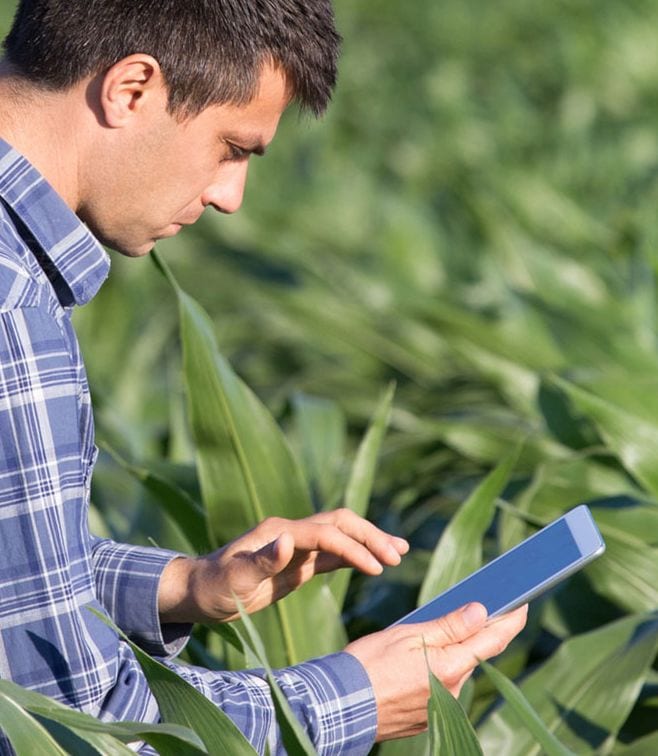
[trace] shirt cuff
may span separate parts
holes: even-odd
[[[304,689],[304,698],[311,701],[308,706],[294,706],[319,753],[338,756],[363,756],[369,753],[374,743],[377,729],[377,709],[373,690],[368,675],[360,662],[349,653],[340,652],[299,664],[288,670],[278,670],[275,675],[283,690],[288,690],[289,699],[295,700],[296,696],[289,693],[291,687],[299,694]]]
[[[98,599],[118,627],[134,642],[150,654],[171,659],[180,653],[189,639],[193,625],[185,623],[161,624],[158,609],[158,592],[162,573],[169,562],[183,555],[169,550],[120,544],[106,539],[95,539],[92,549]]]

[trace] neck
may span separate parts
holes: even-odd
[[[81,130],[74,126],[80,121],[75,111],[75,99],[70,92],[52,92],[37,88],[14,75],[5,61],[0,63],[0,136],[28,159],[73,210],[77,210],[81,190],[78,167],[81,163]]]

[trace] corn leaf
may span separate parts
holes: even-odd
[[[313,491],[316,509],[331,509],[336,506],[340,495],[340,480],[347,439],[346,417],[338,404],[329,400],[298,393],[293,398],[294,424],[300,452],[300,458]]]
[[[536,741],[542,748],[546,756],[574,756],[574,752],[564,747],[554,735],[546,727],[520,690],[501,672],[492,665],[481,660],[481,667],[522,723],[534,737]]]
[[[240,613],[251,648],[251,654],[258,658],[261,666],[265,669],[275,708],[283,742],[286,752],[290,756],[315,756],[316,752],[311,741],[292,711],[272,672],[263,643],[254,624],[238,601]]]
[[[247,756],[256,752],[235,724],[224,712],[178,675],[167,667],[150,656],[132,642],[102,613],[90,609],[97,617],[115,630],[132,649],[147,679],[151,690],[157,701],[163,721],[169,723],[189,727],[200,739],[209,753],[230,753],[239,756]]]
[[[0,726],[12,744],[17,756],[32,756],[36,753],[45,756],[66,756],[66,752],[61,748],[53,737],[49,734],[45,728],[12,699],[0,691]]]
[[[577,409],[593,420],[608,446],[618,457],[625,466],[646,488],[654,497],[658,497],[658,468],[655,463],[658,453],[658,426],[638,413],[631,413],[617,406],[609,400],[603,399],[580,387],[563,379],[554,377],[555,384],[565,391]]]
[[[518,686],[529,704],[546,726],[566,747],[578,753],[602,748],[612,743],[638,696],[653,662],[658,644],[658,619],[653,615],[631,615],[591,632],[570,638],[564,642],[550,659]],[[517,731],[511,741],[508,734],[515,729],[515,712],[507,702],[477,729],[485,752],[511,756],[534,756],[542,752],[529,731]]]
[[[172,284],[178,297],[184,358],[185,382],[192,430],[197,449],[197,462],[203,499],[208,515],[212,542],[220,544],[250,529],[269,516],[301,518],[312,514],[310,496],[301,469],[281,431],[268,411],[249,389],[235,374],[218,350],[212,323],[201,307],[178,287],[170,272],[158,258],[154,258]],[[254,621],[265,641],[276,666],[291,664],[341,648],[346,640],[340,613],[326,581],[321,578],[310,582],[274,605],[258,613]]]
[[[419,596],[419,605],[424,603],[465,577],[482,565],[482,540],[493,519],[496,500],[506,486],[519,454],[518,447],[490,473],[461,507],[446,527],[433,553]]]
[[[438,679],[430,671],[430,696],[428,704],[429,753],[433,756],[453,756],[457,753],[461,756],[482,756],[482,751],[476,733],[460,703],[447,691]]]
[[[83,712],[77,711],[45,696],[17,685],[9,680],[0,680],[0,693],[36,717],[55,723],[75,733],[80,738],[105,753],[111,744],[116,753],[123,754],[128,749],[122,748],[122,743],[129,743],[143,740],[157,746],[160,754],[204,753],[203,744],[193,732],[186,728],[173,724],[153,724],[137,722],[104,722]],[[48,723],[44,722],[44,726],[48,727]]]
[[[208,532],[208,524],[205,510],[178,486],[144,467],[132,464],[126,460],[115,450],[106,444],[102,446],[117,463],[133,476],[154,498],[171,519],[176,523],[194,551],[198,554],[207,553],[211,548]]]
[[[345,494],[344,505],[364,518],[366,516],[374,479],[378,456],[390,417],[395,386],[391,385],[385,393],[376,408],[367,430],[359,446]],[[352,572],[352,569],[343,569],[334,573],[330,579],[330,586],[338,606],[342,607],[344,602]]]

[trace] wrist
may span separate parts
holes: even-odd
[[[197,559],[189,557],[181,556],[173,559],[167,564],[161,575],[158,593],[158,607],[161,623],[199,622],[199,608],[196,601],[193,588],[195,581],[194,577],[199,568]]]

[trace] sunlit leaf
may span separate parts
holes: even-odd
[[[0,691],[0,726],[9,739],[18,756],[32,756],[37,753],[47,756],[66,756],[66,752],[61,748],[48,732],[13,700]]]
[[[135,743],[143,740],[157,747],[163,756],[174,756],[178,754],[198,754],[204,752],[203,745],[196,735],[188,729],[174,724],[130,722],[104,722],[90,715],[73,709],[38,693],[21,687],[8,680],[0,680],[0,693],[36,717],[51,732],[50,723],[55,723],[60,726],[59,733],[69,729],[74,736],[98,749],[103,754],[108,753],[125,754],[131,752],[121,743]]]
[[[491,523],[495,510],[495,503],[508,481],[519,455],[518,448],[506,457],[487,477],[460,508],[446,527],[433,553],[419,596],[419,604],[423,604],[477,569],[482,565],[482,540]]]
[[[438,679],[430,671],[430,698],[428,704],[428,726],[430,746],[429,751],[432,756],[453,756],[458,753],[462,756],[482,756],[482,751],[476,734],[461,705],[444,687]]]
[[[658,496],[658,468],[655,463],[658,453],[658,425],[654,424],[638,413],[632,414],[622,409],[611,402],[601,398],[563,379],[555,377],[556,384],[566,392],[577,409],[592,419],[596,424],[610,449],[616,454],[626,467],[654,496]]]
[[[553,734],[546,727],[520,690],[503,674],[492,665],[482,660],[481,666],[486,674],[507,702],[518,718],[533,736],[538,745],[542,748],[546,756],[573,756],[573,752],[562,745]]]
[[[200,482],[213,540],[219,544],[250,529],[270,515],[296,519],[312,514],[310,497],[301,469],[284,435],[266,408],[236,375],[218,350],[212,323],[199,305],[180,289],[164,264],[153,257],[171,282],[178,297],[183,347],[185,380],[191,424],[196,447]],[[321,578],[310,582],[274,605],[258,613],[255,621],[277,666],[283,666],[337,650],[344,645],[346,638],[338,607],[325,580]]]
[[[601,748],[613,742],[639,694],[655,657],[658,644],[658,621],[654,615],[633,615],[588,633],[567,639],[551,658],[520,683],[521,692],[549,731],[566,747],[578,753]],[[513,740],[509,736],[510,731],[515,731],[515,713],[509,704],[504,704],[477,730],[485,752],[511,756],[537,756],[541,751],[529,731],[516,731]]]
[[[390,386],[380,401],[375,411],[357,452],[345,494],[344,505],[361,516],[366,516],[374,480],[377,461],[383,439],[390,416],[394,392],[394,386]],[[338,605],[342,606],[346,595],[352,570],[344,569],[335,573],[330,580],[331,589]]]
[[[189,727],[201,740],[210,754],[219,753],[228,753],[247,756],[254,753],[253,748],[235,724],[219,707],[204,696],[185,680],[167,667],[150,656],[121,634],[124,641],[130,645],[147,679],[151,690],[157,701],[161,716],[164,722]],[[106,616],[90,609],[99,619],[120,632]]]
[[[288,756],[315,756],[316,752],[307,734],[293,713],[272,672],[263,643],[254,624],[238,602],[241,617],[251,648],[251,652],[260,660],[260,665],[266,670],[267,680],[271,691],[283,742]]]

